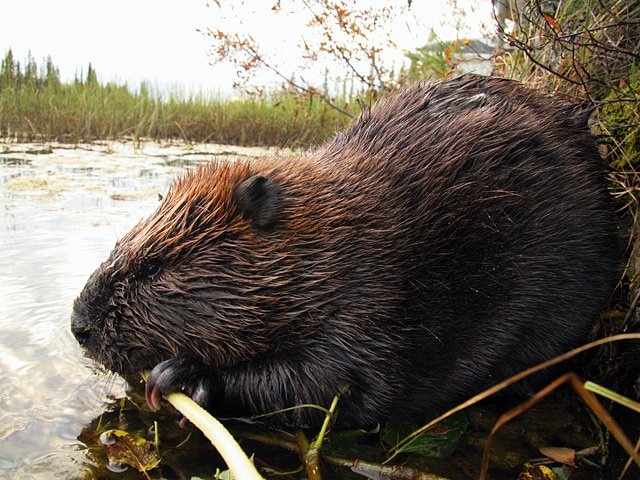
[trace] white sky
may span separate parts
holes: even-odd
[[[196,90],[230,92],[235,76],[234,69],[224,65],[210,65],[207,39],[198,31],[226,24],[215,2],[208,6],[205,0],[0,0],[0,53],[2,57],[10,47],[16,59],[23,62],[29,51],[39,64],[49,55],[65,80],[70,80],[91,62],[102,82],[112,80],[136,86],[144,79],[162,89],[171,88],[186,91]],[[447,0],[413,0],[410,17],[401,20],[394,28],[399,47],[397,57],[402,59],[402,50],[423,45],[427,40],[428,31],[433,26],[443,38],[454,36],[453,29],[439,24],[452,21]],[[297,36],[302,33],[303,22],[296,21],[296,14],[271,16],[268,8],[256,15],[244,15],[241,20],[264,45],[269,44],[281,62],[286,65],[288,52],[292,56]],[[491,0],[457,0],[467,13],[467,20],[473,24],[480,21],[489,22]],[[283,9],[296,10],[294,0],[282,0]],[[261,0],[250,4],[270,6],[274,1]],[[465,6],[474,3],[481,6],[479,11]],[[224,5],[232,4],[234,0],[219,0]],[[406,0],[396,0],[400,5]]]

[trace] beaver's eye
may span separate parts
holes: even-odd
[[[160,272],[162,268],[162,263],[157,260],[151,260],[146,263],[143,267],[142,272],[145,277],[151,279],[155,278]]]

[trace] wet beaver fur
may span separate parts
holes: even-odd
[[[109,258],[94,272],[73,306],[72,331],[90,356],[112,371],[124,374],[154,368],[146,388],[149,403],[157,409],[161,394],[185,387],[194,399],[218,415],[254,415],[300,404],[328,405],[344,385],[350,388],[337,407],[341,425],[363,425],[399,416],[409,416],[463,399],[515,372],[560,353],[583,341],[614,288],[619,268],[617,228],[601,162],[583,112],[512,81],[466,76],[430,84],[420,83],[389,96],[316,151],[292,159],[268,158],[209,163],[179,178],[155,212],[118,241]],[[283,422],[309,425],[324,417],[316,410],[302,407],[284,415]]]

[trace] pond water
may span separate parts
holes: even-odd
[[[261,155],[265,150],[211,145],[192,147],[182,145],[118,144],[66,146],[0,143],[0,478],[73,478],[83,471],[86,460],[78,438],[83,428],[102,413],[111,401],[124,395],[126,383],[117,377],[98,372],[82,354],[68,327],[72,303],[90,274],[106,257],[117,239],[156,207],[160,195],[165,193],[171,180],[188,166],[220,154]]]

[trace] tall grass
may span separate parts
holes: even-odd
[[[177,93],[162,94],[154,93],[144,82],[137,93],[132,91],[126,86],[113,83],[99,84],[95,71],[90,66],[85,76],[69,83],[62,83],[56,68],[49,59],[44,65],[37,65],[30,57],[22,68],[9,50],[2,62],[0,69],[0,137],[23,141],[39,140],[69,142],[87,142],[106,139],[156,139],[160,140],[179,139],[191,142],[209,142],[242,145],[309,146],[324,141],[347,123],[349,118],[315,97],[284,90],[233,100],[199,94],[185,95]],[[337,102],[346,106],[347,98]]]

